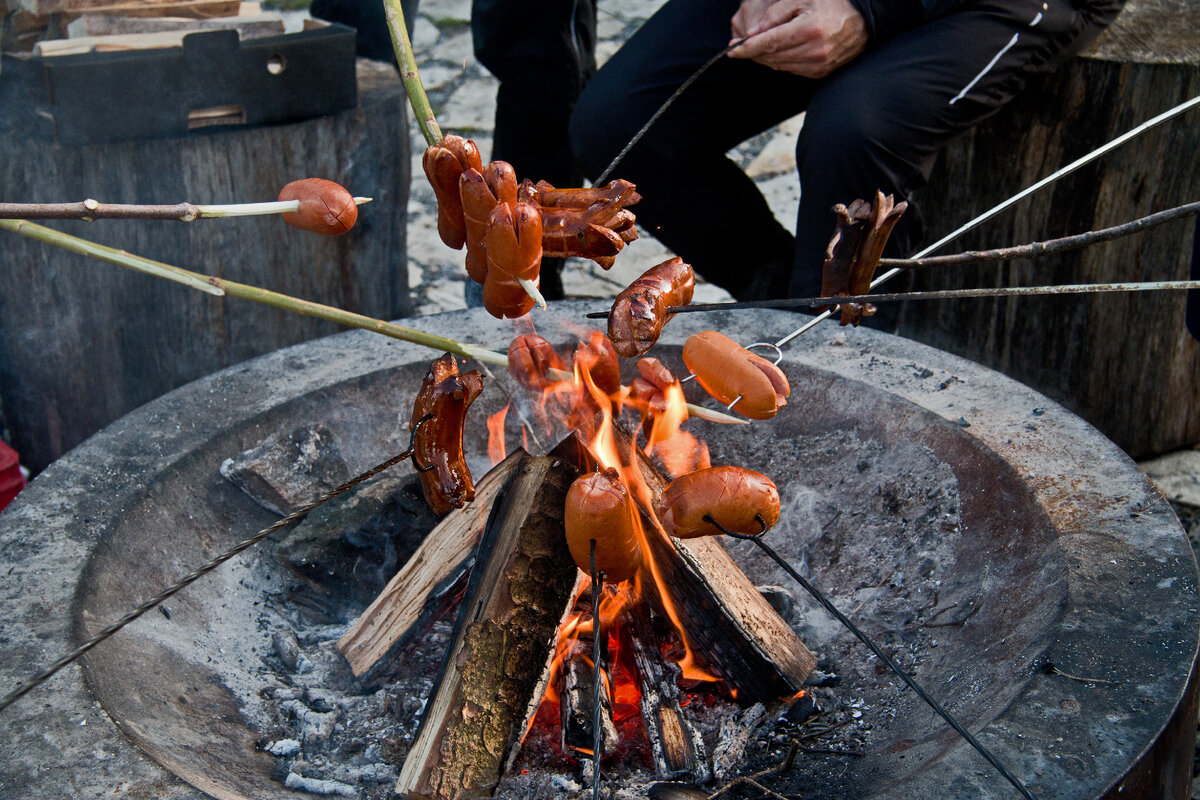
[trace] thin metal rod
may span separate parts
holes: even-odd
[[[863,643],[978,752],[990,764],[995,768],[1028,800],[1037,800],[1018,778],[992,753],[968,731],[889,656],[846,616],[813,584],[802,576],[779,556],[777,552],[763,541],[762,534],[750,535],[736,533],[721,526],[708,514],[703,518],[729,535],[739,539],[752,541],[793,578],[845,627]]]
[[[381,463],[307,504],[222,553],[141,604],[101,630],[88,640],[27,680],[0,700],[1,711],[47,680],[59,671],[126,626],[232,558],[278,531],[302,519],[318,507],[412,455],[412,441],[408,450]],[[430,417],[418,421],[418,426]]]
[[[613,159],[592,184],[596,186],[604,185],[618,165],[635,145],[642,139],[649,129],[666,111],[686,89],[690,87],[704,72],[726,55],[746,40],[740,38],[713,56],[693,73],[667,98]]]
[[[812,306],[833,304],[891,302],[905,300],[966,299],[1019,296],[1092,294],[1128,292],[1195,290],[1200,289],[1200,280],[1180,280],[1174,281],[1129,282],[1055,285],[1044,286],[983,288],[815,297],[699,304],[667,308],[669,314],[755,309],[785,309],[803,306]],[[587,315],[590,319],[606,316],[605,312],[594,312]]]
[[[974,228],[1028,196],[1100,157],[1149,129],[1180,115],[1200,104],[1200,94],[1156,116],[1056,171],[974,218],[914,255],[913,259],[924,258],[959,236]],[[829,310],[777,341],[776,346],[782,347],[832,315]],[[871,288],[878,286],[901,272],[901,268],[893,268],[872,280]]]
[[[601,781],[602,729],[601,720],[602,652],[600,622],[600,602],[603,589],[603,578],[596,567],[596,539],[590,539],[590,568],[592,584],[593,650],[593,724],[592,728],[593,744],[593,800],[599,800]]]

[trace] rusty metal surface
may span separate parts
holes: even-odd
[[[900,338],[825,325],[786,349],[783,366],[793,382],[793,404],[774,420],[752,426],[758,439],[845,428],[889,446],[910,441],[929,448],[955,470],[965,526],[975,537],[957,554],[962,583],[990,592],[978,620],[928,662],[930,688],[943,693],[969,682],[979,690],[955,701],[958,716],[1041,797],[1100,798],[1124,781],[1155,781],[1195,729],[1179,722],[1198,644],[1197,569],[1186,538],[1171,511],[1129,459],[1088,425],[1033,391],[969,362]],[[347,333],[276,353],[191,384],[122,419],[43,473],[0,519],[0,556],[11,568],[0,594],[6,640],[0,647],[0,681],[11,684],[219,548],[272,520],[217,475],[218,462],[296,420],[318,420],[339,434],[352,468],[362,469],[387,456],[432,352],[362,333]],[[33,798],[72,797],[121,790],[135,797],[195,798],[197,786],[218,797],[287,797],[231,699],[231,682],[254,677],[214,674],[194,646],[210,627],[233,624],[240,593],[237,568],[172,607],[172,619],[187,641],[164,640],[163,625],[132,626],[87,658],[87,681],[75,666],[9,709],[0,722],[12,734],[0,743],[0,791]],[[871,797],[1012,797],[1012,791],[967,746],[908,701],[886,744],[859,762],[847,778]],[[716,327],[745,342],[794,329],[797,316],[778,312],[680,317],[667,326],[662,351],[670,364],[687,334]],[[503,348],[513,327],[474,311],[421,319],[428,330]],[[551,340],[580,334],[583,304],[558,304],[536,321]],[[1043,669],[1048,661],[1064,672],[1107,679],[1111,684],[1081,683]],[[732,429],[705,428],[706,434],[738,444]],[[484,413],[504,404],[505,398],[484,392]],[[482,434],[477,431],[476,472],[484,465]]]

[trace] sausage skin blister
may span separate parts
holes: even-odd
[[[413,458],[426,500],[435,513],[443,514],[474,499],[475,492],[472,475],[466,463],[462,440],[467,409],[483,390],[482,374],[476,370],[460,373],[457,362],[452,354],[447,353],[433,362],[416,397],[410,427],[413,432]]]
[[[621,357],[630,358],[644,354],[656,343],[668,318],[667,307],[688,305],[694,293],[695,279],[693,268],[676,257],[649,269],[618,295],[611,309],[608,321],[608,334],[615,350]]]
[[[483,168],[478,149],[472,140],[453,135],[446,135],[437,143],[427,148],[422,159],[423,169],[435,193],[438,205],[438,230],[440,238],[448,247],[457,250],[462,248],[466,240],[466,229],[459,189],[460,175],[469,168],[482,173]]]
[[[777,487],[768,477],[755,471],[739,467],[723,466],[699,470],[680,476],[668,485],[656,507],[656,513],[667,535],[682,539],[721,534],[721,530],[703,519],[707,514],[727,530],[748,535],[756,535],[774,526],[780,515],[780,502]],[[761,525],[755,515],[762,518]]]
[[[568,546],[574,561],[583,572],[590,575],[591,541],[596,540],[595,555],[597,569],[607,581],[620,582],[633,577],[641,566],[642,554],[637,532],[638,512],[616,469],[610,468],[602,472],[593,472],[578,478],[568,490],[565,509],[564,524]]]
[[[685,363],[705,390],[723,404],[728,405],[740,397],[732,409],[752,419],[764,420],[774,417],[785,404],[791,391],[786,376],[777,366],[742,347],[717,331],[702,331],[690,337],[683,347],[682,356]]]
[[[299,200],[299,211],[281,215],[284,221],[294,227],[325,235],[341,235],[347,232],[355,225],[358,215],[358,208],[353,196],[342,186],[334,182],[317,178],[308,178],[287,183],[281,190],[277,199],[281,201]]]

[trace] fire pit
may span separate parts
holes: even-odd
[[[785,517],[769,535],[774,546],[822,586],[1041,797],[1099,798],[1117,790],[1166,792],[1190,778],[1198,620],[1195,560],[1171,509],[1127,458],[1089,426],[1039,395],[977,365],[895,337],[829,325],[792,344],[783,364],[794,388],[790,406],[774,420],[743,428],[691,423],[710,445],[714,463],[740,464],[769,473],[780,486]],[[221,462],[277,434],[320,424],[353,474],[404,448],[412,398],[434,352],[356,332],[290,348],[191,384],[124,418],[53,466],[0,519],[0,556],[8,566],[1,678],[8,687],[158,589],[274,519],[218,473]],[[435,670],[446,636],[412,648],[405,692],[378,695],[385,708],[378,718],[352,717],[334,691],[314,692],[304,666],[277,667],[290,648],[277,634],[304,615],[297,660],[320,652],[365,604],[359,593],[321,602],[326,621],[284,601],[297,578],[283,571],[269,542],[217,571],[87,655],[82,676],[74,666],[5,711],[8,736],[0,745],[0,790],[27,798],[73,797],[118,791],[136,797],[298,798],[283,780],[305,770],[283,752],[268,704],[289,708],[314,739],[352,741],[357,780],[293,786],[384,796],[396,777],[382,765],[404,753],[402,744],[362,725],[394,726],[421,709],[419,670]],[[791,789],[807,797],[1013,797],[1012,787],[781,576],[740,546],[733,553],[754,582],[781,586],[790,618],[839,685],[820,690],[849,719],[847,736],[862,752],[801,754]],[[667,326],[660,357],[677,367],[681,341],[700,328],[718,328],[744,342],[793,329],[797,317],[780,314],[682,316]],[[502,348],[512,336],[511,324],[466,312],[421,320],[424,326]],[[506,403],[500,375],[485,388],[466,436],[477,477],[487,469],[485,417]],[[559,304],[536,319],[540,333],[556,343],[579,336],[585,304]],[[770,764],[769,744],[747,750],[746,764]]]

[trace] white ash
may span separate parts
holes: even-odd
[[[352,786],[336,781],[307,778],[290,771],[285,780],[284,785],[290,789],[322,795],[335,795],[345,797],[358,797],[358,791]]]
[[[785,505],[783,520],[768,536],[780,553],[815,579],[844,611],[867,624],[905,669],[915,669],[938,640],[923,622],[951,621],[971,610],[937,602],[941,578],[953,565],[953,542],[961,535],[956,482],[950,469],[924,448],[903,444],[888,449],[850,433],[791,440],[783,453],[771,439],[724,431],[713,447],[714,463],[734,463],[795,479],[780,485]],[[245,647],[227,646],[215,666],[223,676],[239,671],[252,679],[229,681],[250,724],[262,732],[263,747],[277,757],[279,780],[299,786],[349,787],[361,800],[389,800],[450,638],[454,614],[428,624],[393,672],[401,677],[384,688],[368,689],[353,677],[335,642],[361,610],[356,602],[322,594],[287,570],[268,547],[245,559],[224,579],[230,606],[254,609],[252,626],[258,637]],[[739,705],[707,696],[684,705],[683,714],[699,729],[722,778],[707,785],[709,793],[734,776],[782,764],[791,745],[854,754],[870,749],[877,729],[888,729],[902,687],[892,675],[879,672],[875,660],[775,567],[743,544],[730,549],[756,585],[766,586],[769,598],[821,659],[808,689],[819,710],[811,719],[751,715]],[[577,795],[591,784],[587,763],[558,752],[552,735],[529,735],[516,764],[495,792],[500,800],[534,800]],[[657,779],[636,748],[604,763],[602,790],[605,798],[644,799]],[[839,775],[848,756],[800,753],[793,773]],[[807,797],[851,797],[844,788],[811,782],[802,789],[778,783],[781,794],[798,792]],[[213,651],[233,619],[221,622],[225,609],[212,610],[214,640],[196,643]],[[725,743],[734,740],[745,744],[743,756]]]

